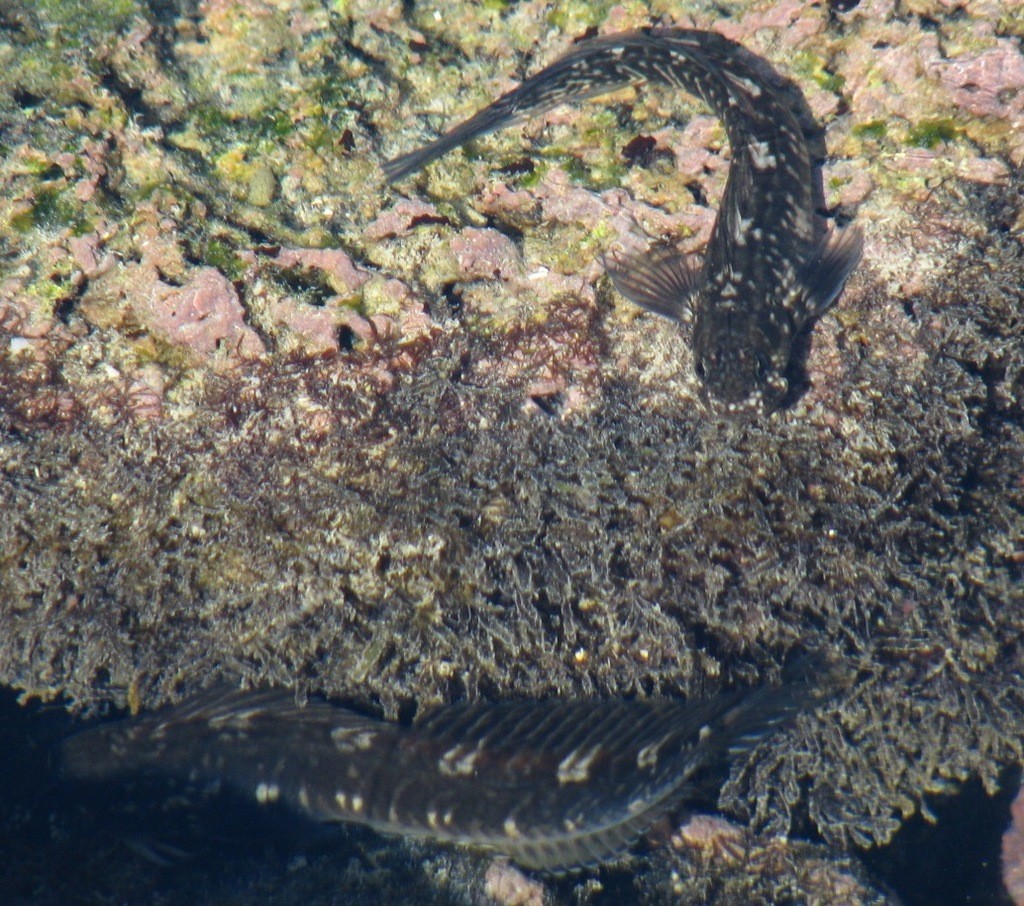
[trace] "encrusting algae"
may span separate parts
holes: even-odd
[[[718,801],[767,868],[702,854],[736,835],[686,833],[615,871],[545,888],[554,900],[676,896],[681,902],[746,902],[848,881],[870,902],[853,847],[886,843],[915,811],[972,774],[993,790],[1003,767],[1024,760],[1022,622],[1024,407],[1020,165],[1024,148],[1012,80],[1022,61],[1013,21],[971,8],[919,18],[880,5],[771,7],[741,2],[730,20],[698,3],[687,26],[718,29],[795,79],[829,138],[824,197],[830,214],[864,225],[866,254],[837,305],[818,323],[794,404],[753,423],[720,423],[700,408],[690,349],[672,326],[636,315],[604,281],[600,256],[635,233],[677,239],[686,253],[706,246],[730,170],[721,126],[675,91],[621,91],[605,102],[557,111],[431,166],[414,200],[397,200],[380,185],[384,152],[429,139],[570,49],[569,34],[623,32],[651,25],[648,9],[624,4],[599,13],[567,2],[472,6],[486,27],[461,35],[437,4],[16,3],[0,18],[0,358],[0,681],[25,697],[67,700],[75,712],[130,700],[148,716],[221,678],[323,695],[396,721],[456,701],[699,698],[777,681],[780,662],[796,650],[829,649],[862,668],[852,690],[783,728],[734,766]],[[350,837],[294,874],[258,858],[232,862],[261,891],[306,902],[313,877],[383,902],[397,890],[458,902],[483,889],[487,865],[466,854]],[[146,872],[91,830],[57,855],[51,825],[37,838],[23,833],[26,810],[0,812],[13,865],[38,889],[68,890],[46,865],[78,865],[100,895],[130,900]],[[227,882],[188,864],[162,884],[215,900]],[[238,65],[222,70],[207,65],[211,42]],[[816,830],[819,846],[779,840]],[[552,32],[549,17],[580,26]]]

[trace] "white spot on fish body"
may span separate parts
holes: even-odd
[[[649,803],[647,799],[641,797],[630,801],[627,806],[627,811],[630,815],[634,815],[644,811],[648,807]]]
[[[440,773],[450,776],[471,776],[475,770],[476,761],[481,752],[483,744],[481,741],[475,748],[468,751],[466,746],[459,745],[447,751],[438,762],[438,768]]]
[[[756,99],[760,97],[762,93],[761,88],[748,78],[740,76],[725,70],[725,75],[728,80],[750,98]]]
[[[663,739],[643,747],[638,753],[636,759],[636,764],[638,769],[644,769],[654,767],[657,763],[659,750],[664,741]]]
[[[596,745],[581,755],[580,750],[575,750],[565,757],[559,765],[557,771],[557,777],[559,784],[578,783],[589,781],[589,770],[592,763],[602,750],[601,745]]]
[[[277,801],[280,794],[280,790],[277,784],[260,782],[255,789],[255,798],[259,804],[264,805]]]
[[[773,169],[777,164],[777,160],[774,154],[772,154],[766,141],[757,141],[750,144],[751,158],[751,163],[755,170],[762,171]]]
[[[742,245],[746,243],[746,235],[753,223],[753,218],[744,218],[737,210],[733,224],[733,237],[737,244]]]
[[[781,302],[782,307],[788,311],[792,311],[802,305],[804,297],[804,293],[801,287],[791,287],[783,298]]]
[[[370,749],[377,737],[377,732],[361,728],[345,727],[338,727],[331,731],[331,738],[338,749],[343,752],[350,752],[356,750],[365,751]]]

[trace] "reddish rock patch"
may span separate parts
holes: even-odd
[[[244,311],[236,290],[228,279],[213,267],[199,268],[185,286],[173,287],[155,278],[148,294],[133,304],[135,313],[149,329],[171,343],[187,347],[201,356],[210,357],[219,351],[245,358],[253,358],[265,352],[262,341],[244,322]]]
[[[1022,790],[1014,800],[1011,810],[1012,823],[1002,838],[1002,854],[1003,880],[1010,897],[1015,906],[1024,906],[1024,790]]]

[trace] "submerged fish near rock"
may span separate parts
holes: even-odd
[[[555,872],[602,862],[623,851],[650,827],[686,800],[699,773],[724,766],[756,745],[766,733],[807,707],[818,693],[807,680],[701,700],[567,701],[461,704],[439,709],[412,725],[393,723],[320,701],[298,706],[291,692],[218,689],[162,713],[96,727],[65,740],[61,765],[67,777],[98,782],[122,776],[174,776],[205,787],[227,784],[263,804],[280,803],[317,821],[359,823],[383,832],[480,847],[506,855],[527,868]]]
[[[724,196],[702,263],[673,249],[633,257],[613,265],[609,272],[616,289],[636,304],[669,318],[694,321],[692,341],[696,371],[710,402],[729,414],[755,416],[777,408],[787,395],[795,338],[832,305],[863,251],[860,230],[850,227],[825,234],[815,223],[816,177],[807,140],[778,77],[758,57],[718,33],[678,28],[650,28],[586,40],[543,70],[428,145],[384,163],[383,170],[390,183],[398,181],[465,142],[567,101],[594,96],[630,84],[649,81],[682,89],[704,100],[724,122],[733,154]]]

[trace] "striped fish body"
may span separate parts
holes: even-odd
[[[804,328],[831,306],[861,254],[860,231],[850,228],[824,236],[815,222],[815,176],[806,137],[779,78],[764,63],[737,44],[714,32],[672,28],[651,28],[588,40],[432,143],[383,165],[388,181],[397,181],[466,141],[567,101],[597,95],[628,84],[651,82],[680,88],[704,100],[722,120],[732,149],[732,163],[722,202],[703,263],[669,249],[615,263],[609,273],[617,289],[637,304],[671,318],[694,321],[693,340],[695,367],[709,401],[727,413],[756,415],[777,408],[786,395],[795,339]]]
[[[69,739],[63,748],[63,771],[72,778],[97,781],[125,774],[181,777],[204,788],[227,784],[263,803],[282,803],[318,821],[352,821],[384,832],[481,847],[505,854],[526,867],[555,872],[604,861],[625,849],[655,822],[682,802],[698,772],[727,761],[756,744],[768,730],[795,714],[811,698],[807,686],[798,684],[689,703],[666,700],[621,702],[569,701],[461,705],[440,709],[412,726],[402,726],[318,701],[299,707],[287,691],[251,692],[219,690],[161,714],[94,728]]]

